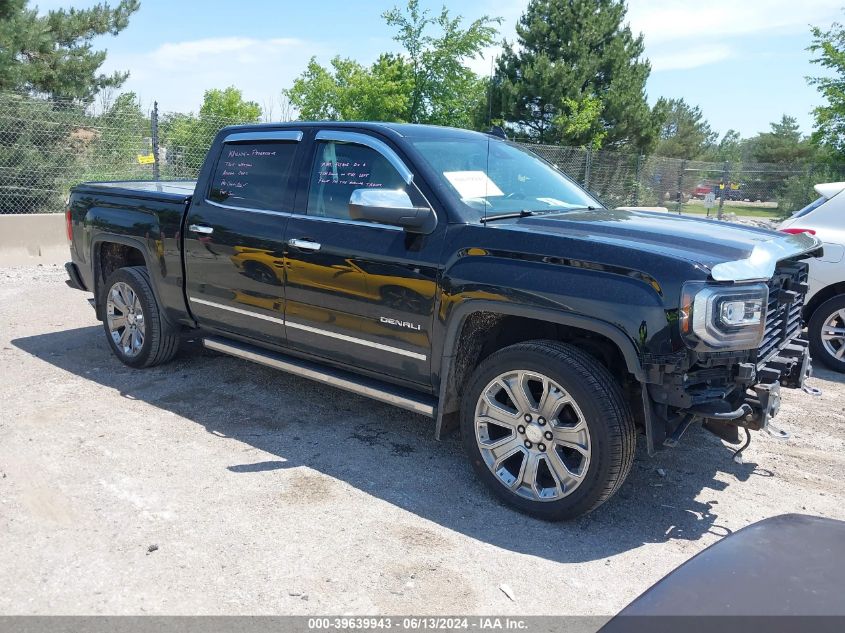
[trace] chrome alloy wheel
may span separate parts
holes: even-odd
[[[504,373],[492,380],[481,393],[475,409],[475,428],[477,445],[488,468],[503,485],[521,497],[534,501],[554,501],[571,494],[582,482],[588,470],[591,452],[590,434],[583,414],[571,395],[550,378],[538,372],[519,370]]]
[[[108,328],[113,341],[126,357],[136,357],[140,352],[144,342],[146,333],[144,316],[138,296],[126,282],[117,282],[111,288],[107,297],[106,314]]]
[[[834,312],[829,316],[822,326],[821,337],[825,351],[837,360],[845,360],[845,309]]]

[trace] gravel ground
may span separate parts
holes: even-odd
[[[825,392],[819,397],[787,390],[778,423],[794,435],[786,442],[756,433],[743,465],[732,462],[727,446],[700,429],[691,429],[679,448],[649,459],[641,446],[630,479],[612,500],[584,519],[549,525],[518,514],[496,503],[477,483],[455,437],[436,443],[431,420],[190,345],[169,366],[139,372],[122,366],[111,354],[84,294],[65,287],[62,267],[0,268],[0,577],[7,579],[0,595],[0,614],[599,614],[613,614],[674,567],[731,532],[760,519],[791,511],[845,519],[842,482],[845,478],[845,378],[822,370],[811,383]]]

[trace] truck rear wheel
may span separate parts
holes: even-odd
[[[816,308],[809,321],[808,328],[810,346],[812,359],[820,361],[829,368],[838,372],[845,373],[845,295],[838,295],[826,301]]]
[[[546,520],[571,519],[590,512],[612,496],[625,480],[632,466],[636,441],[633,417],[617,383],[604,366],[584,352],[570,345],[554,341],[533,341],[518,344],[499,350],[483,361],[475,371],[463,398],[461,420],[463,442],[476,473],[494,494],[519,510]]]
[[[103,298],[104,327],[109,344],[114,354],[126,365],[137,368],[154,366],[171,360],[178,350],[179,336],[170,332],[163,322],[146,267],[137,266],[117,269],[105,283]]]

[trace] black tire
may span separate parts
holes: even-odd
[[[103,324],[108,343],[116,357],[129,367],[140,368],[150,367],[168,362],[177,354],[180,339],[177,333],[171,331],[162,318],[149,276],[148,270],[144,267],[138,266],[118,269],[109,278],[102,288],[101,303],[104,317]],[[134,354],[130,354],[114,340],[109,323],[107,304],[113,287],[120,283],[128,285],[137,297],[143,314],[145,334],[139,350]]]
[[[819,361],[829,368],[840,373],[845,373],[845,352],[843,358],[839,359],[826,348],[822,336],[822,328],[831,317],[841,310],[845,310],[845,295],[838,295],[826,301],[816,308],[809,321],[808,328],[811,356],[814,361]],[[831,347],[837,352],[845,343],[845,339],[838,341],[830,341]],[[845,328],[845,319],[839,317],[836,326]]]
[[[636,443],[636,434],[633,416],[618,383],[604,366],[591,356],[576,347],[556,341],[539,340],[516,344],[495,352],[481,363],[475,371],[464,394],[461,409],[461,427],[463,443],[476,473],[492,492],[503,501],[521,511],[541,519],[555,521],[575,518],[593,510],[610,498],[624,482],[632,467]],[[562,498],[551,500],[529,499],[516,493],[498,478],[484,460],[476,435],[476,410],[483,392],[491,382],[504,373],[521,370],[540,373],[558,384],[577,404],[589,432],[590,457],[580,484]]]

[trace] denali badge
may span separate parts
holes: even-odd
[[[385,317],[380,317],[380,322],[383,323],[397,326],[419,331],[422,327],[418,324],[411,323],[406,321],[401,321],[396,319]]]

